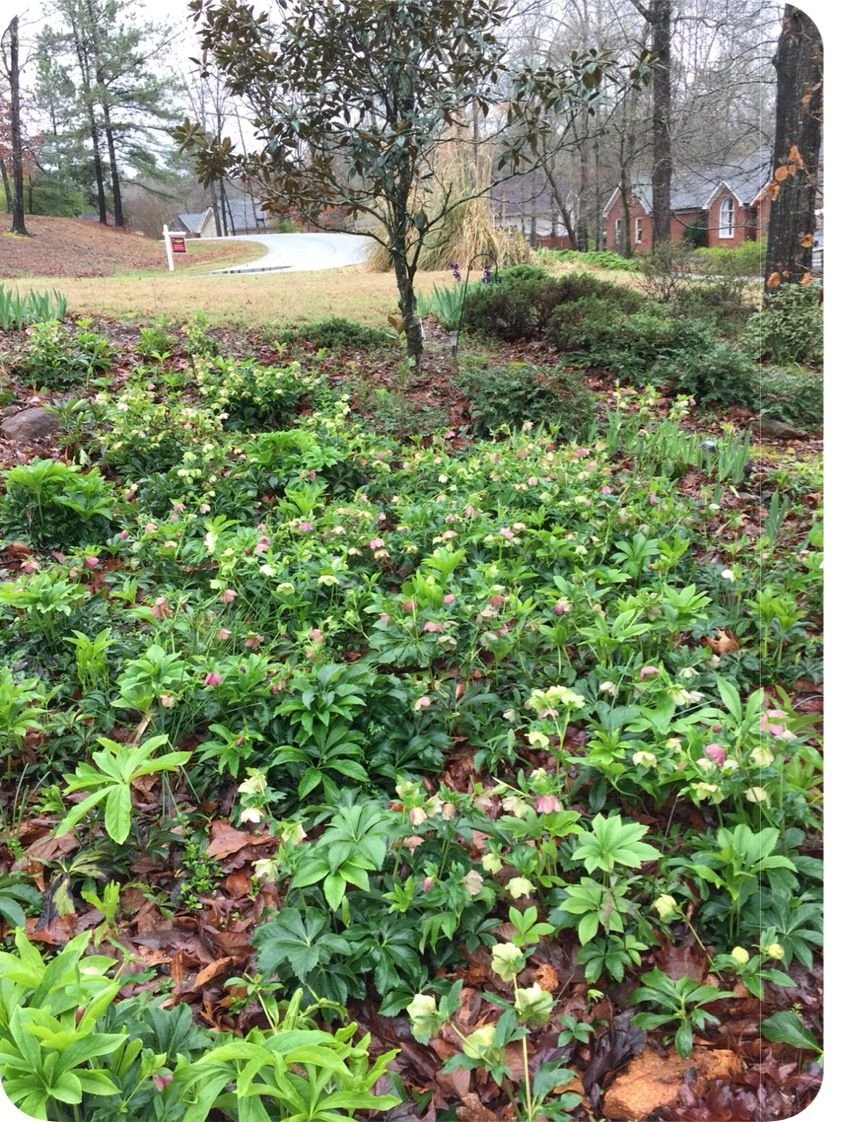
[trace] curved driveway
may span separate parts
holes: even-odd
[[[258,243],[266,247],[267,253],[262,257],[246,264],[212,271],[216,273],[234,274],[276,271],[310,271],[334,268],[365,263],[372,240],[364,235],[319,232],[315,233],[257,234],[240,235],[229,238],[212,240],[240,240]]]

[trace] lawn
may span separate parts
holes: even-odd
[[[758,367],[751,338],[800,338],[780,325],[814,313],[803,294],[755,320],[696,319],[577,275],[553,278],[523,268],[469,294],[459,355],[430,314],[424,364],[414,371],[383,319],[394,306],[389,278],[359,270],[271,277],[154,279],[160,305],[130,304],[150,280],[115,278],[95,296],[66,284],[73,309],[115,317],[0,334],[6,415],[38,401],[54,403],[52,430],[0,443],[0,747],[4,760],[0,846],[0,1068],[6,1092],[23,1111],[54,1122],[302,1117],[583,1122],[587,1119],[789,1117],[810,1103],[821,1081],[822,959],[822,566],[820,378],[806,349],[785,367]],[[205,316],[178,311],[177,292],[201,293]],[[750,395],[760,374],[777,387],[760,410]],[[773,420],[793,430],[784,438],[763,431]]]

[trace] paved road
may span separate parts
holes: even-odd
[[[320,270],[364,263],[372,242],[370,238],[364,236],[339,233],[290,233],[262,235],[253,234],[213,240],[240,240],[259,243],[267,248],[264,256],[249,263],[212,271],[227,274],[278,271],[290,272]]]

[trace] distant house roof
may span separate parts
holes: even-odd
[[[525,216],[551,215],[559,212],[545,173],[542,169],[536,168],[529,172],[503,181],[493,188],[490,195],[491,209],[497,219],[503,221],[513,221]]]
[[[185,229],[192,233],[198,233],[203,223],[210,207],[203,211],[194,213],[182,213],[177,215],[178,221],[183,225]]]
[[[248,197],[233,198],[229,196],[227,200],[226,213],[229,224],[233,223],[234,229],[253,229],[256,225],[265,226],[268,216],[259,203]]]
[[[671,211],[704,210],[708,208],[719,188],[724,186],[731,190],[742,205],[752,205],[770,177],[771,155],[768,150],[760,150],[751,156],[732,163],[709,167],[701,171],[681,169],[674,175],[671,194]],[[651,179],[641,178],[632,183],[632,192],[648,214],[652,213],[652,190]],[[607,215],[620,191],[616,187],[603,211],[603,216]]]

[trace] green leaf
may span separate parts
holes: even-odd
[[[761,1034],[768,1040],[774,1043],[784,1043],[796,1048],[812,1051],[818,1054],[822,1053],[822,1048],[816,1038],[805,1026],[797,1014],[792,1011],[780,1011],[761,1021]]]
[[[681,1057],[685,1059],[689,1058],[693,1048],[693,1033],[691,1024],[685,1020],[679,1027],[675,1036],[675,1044],[676,1050]]]
[[[340,905],[345,894],[346,888],[346,879],[338,873],[331,873],[325,878],[323,886],[325,897],[332,910],[336,911]]]
[[[104,822],[106,831],[111,839],[120,844],[126,841],[131,827],[132,807],[131,790],[129,785],[121,785],[110,788],[106,797]]]

